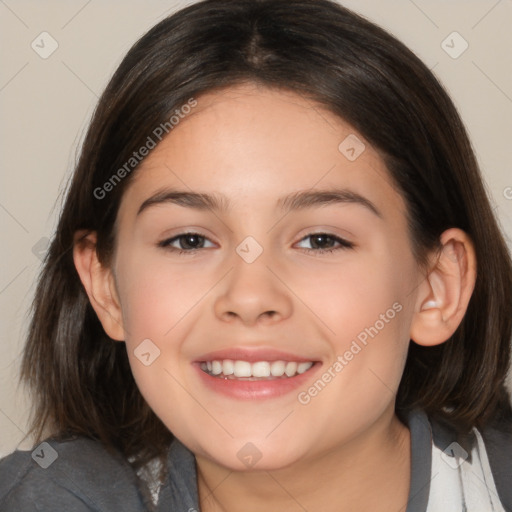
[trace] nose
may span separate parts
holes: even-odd
[[[279,270],[273,266],[269,256],[264,252],[254,261],[249,263],[237,255],[233,259],[233,267],[226,277],[215,301],[214,307],[215,315],[225,323],[240,322],[248,326],[263,322],[278,322],[289,317],[292,312],[292,302],[291,293],[284,280],[279,274]]]

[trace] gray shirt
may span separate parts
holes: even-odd
[[[0,512],[53,512],[62,510],[68,512],[138,512],[154,510],[158,512],[169,511],[191,512],[200,510],[198,497],[196,467],[194,455],[176,439],[171,445],[167,457],[167,475],[160,489],[157,507],[152,504],[148,490],[128,463],[120,454],[108,451],[97,441],[80,437],[66,441],[49,440],[34,452],[18,450],[0,460]],[[443,451],[455,441],[471,452],[472,437],[459,437],[450,426],[436,422],[430,422],[424,412],[416,410],[410,413],[407,421],[411,434],[411,481],[408,504],[406,512],[426,512],[430,490],[432,459],[432,442]],[[512,511],[512,426],[505,426],[504,430],[490,429],[482,433],[496,487],[502,504],[506,511]]]

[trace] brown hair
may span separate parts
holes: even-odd
[[[99,259],[107,266],[115,244],[114,224],[123,192],[136,170],[125,177],[101,200],[95,192],[143,145],[153,130],[191,97],[242,82],[253,82],[298,93],[321,104],[351,124],[379,151],[407,204],[410,235],[417,260],[424,265],[428,252],[437,249],[441,232],[453,226],[465,230],[473,240],[478,262],[476,287],[460,327],[448,342],[428,349],[411,342],[405,370],[396,399],[396,411],[402,418],[412,407],[420,407],[433,417],[449,419],[461,431],[488,424],[494,417],[512,415],[504,382],[510,359],[512,276],[510,257],[491,208],[468,136],[451,99],[426,66],[406,47],[382,29],[330,0],[206,0],[192,5],[161,21],[136,43],[123,60],[100,99],[86,135],[55,234],[38,283],[21,373],[34,395],[35,406],[31,431],[39,440],[45,429],[60,437],[73,434],[95,438],[141,464],[164,451],[173,437],[142,397],[131,374],[125,344],[113,342],[104,331],[87,298],[72,259],[73,236],[79,230],[97,231]]]

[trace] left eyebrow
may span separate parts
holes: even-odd
[[[367,198],[351,190],[335,188],[336,189],[315,190],[299,191],[278,199],[276,207],[285,212],[335,204],[359,204],[380,218],[384,218],[378,208]],[[139,208],[137,215],[141,214],[144,210],[152,206],[168,203],[175,204],[183,207],[201,210],[209,210],[225,212],[231,208],[230,200],[224,195],[219,193],[211,194],[172,189],[165,189],[156,193],[144,201]]]
[[[383,217],[380,211],[369,199],[355,192],[348,189],[343,189],[335,188],[335,189],[300,191],[281,198],[277,202],[278,208],[286,212],[318,206],[349,203],[361,205],[377,216],[381,218]]]

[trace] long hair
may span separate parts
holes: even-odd
[[[438,248],[441,233],[452,226],[463,229],[473,240],[478,263],[476,286],[463,321],[449,341],[433,348],[422,347],[411,341],[405,369],[396,398],[396,412],[402,418],[412,407],[420,407],[433,417],[449,420],[461,431],[484,426],[500,416],[511,417],[512,413],[504,383],[510,359],[512,268],[507,248],[494,216],[466,130],[452,101],[432,73],[411,51],[384,30],[330,0],[205,0],[187,7],[157,24],[132,47],[111,79],[93,115],[37,287],[22,365],[22,378],[33,392],[34,406],[31,433],[37,438],[50,431],[54,436],[83,435],[100,440],[107,448],[119,450],[137,466],[165,451],[173,436],[144,401],[132,376],[124,344],[114,342],[105,333],[90,304],[73,263],[72,250],[77,230],[96,231],[99,260],[108,266],[115,243],[115,221],[123,192],[137,171],[137,166],[114,185],[106,196],[98,192],[158,127],[193,97],[248,81],[277,89],[293,91],[329,109],[356,128],[379,152],[407,205],[409,234],[417,261],[423,265],[429,252]]]

